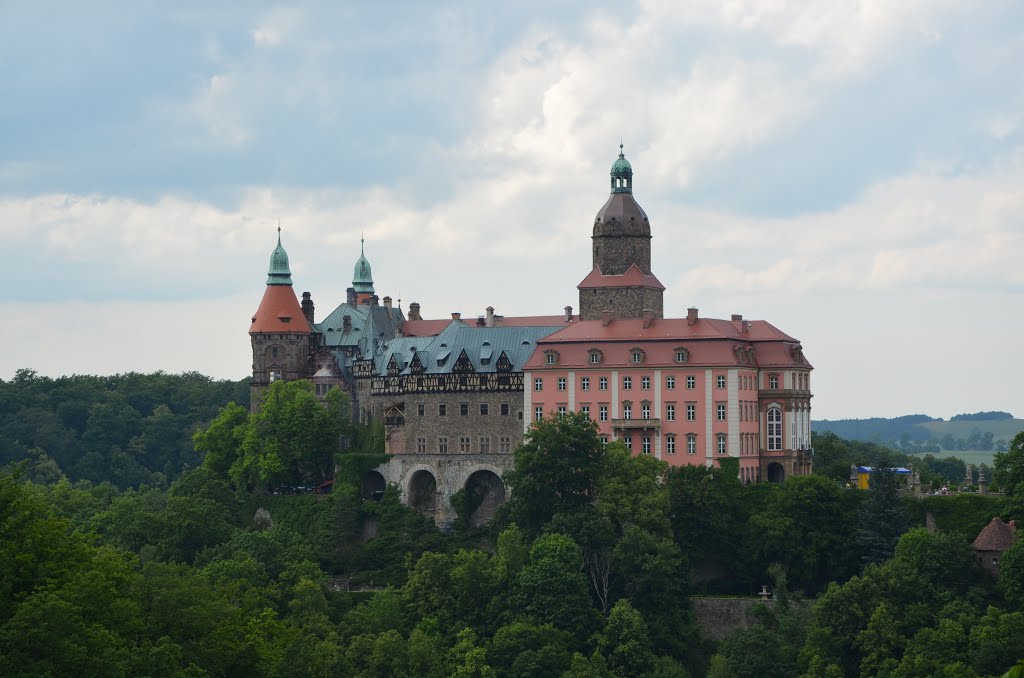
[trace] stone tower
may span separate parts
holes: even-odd
[[[611,195],[595,217],[592,238],[593,260],[592,271],[578,287],[580,294],[580,316],[583,321],[601,319],[604,311],[610,311],[611,317],[623,319],[644,317],[646,310],[648,317],[663,318],[663,297],[664,287],[651,272],[651,233],[648,217],[633,197],[633,171],[620,146],[620,154],[613,164],[610,173]]]
[[[266,289],[257,311],[252,317],[249,332],[253,352],[252,399],[252,408],[256,409],[260,392],[273,381],[302,379],[310,377],[312,329],[293,289],[287,253],[282,246],[279,227],[277,245],[271,255]]]

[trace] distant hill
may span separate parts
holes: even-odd
[[[909,415],[892,418],[879,418],[812,421],[812,428],[819,432],[830,431],[843,438],[884,444],[906,452],[927,452],[994,451],[1005,450],[1014,436],[1024,430],[1024,419],[1018,419],[1008,412],[980,412],[971,414],[959,414],[947,421],[921,414]]]

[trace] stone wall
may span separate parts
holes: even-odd
[[[481,497],[480,505],[485,509],[493,511],[507,496],[508,491],[498,480],[513,464],[512,454],[446,454],[395,454],[384,464],[376,469],[388,484],[399,486],[402,502],[421,512],[433,517],[436,524],[441,527],[448,527],[457,519],[451,503],[451,496],[460,490],[466,489],[471,479],[486,491],[497,492],[500,496],[490,495]]]
[[[621,288],[598,288],[580,289],[579,294],[580,320],[600,320],[604,310],[610,310],[615,319],[637,319],[642,317],[643,310],[648,309],[654,311],[656,318],[663,318],[663,290],[658,290],[640,287],[625,287]]]
[[[253,355],[253,375],[251,383],[251,406],[254,411],[259,394],[270,382],[270,369],[279,369],[281,372],[280,379],[287,381],[310,378],[311,361],[310,334],[272,334],[251,334],[251,343]]]
[[[385,451],[390,454],[440,454],[439,438],[447,438],[448,454],[456,455],[501,453],[501,438],[507,438],[507,455],[523,440],[523,396],[521,391],[475,392],[406,394],[403,402],[389,396],[389,402],[400,403],[405,414],[401,426],[387,426],[388,446]],[[460,450],[460,440],[463,436],[469,438],[469,451]],[[501,415],[502,404],[508,405],[508,415]],[[487,405],[487,414],[481,414],[481,405]],[[425,450],[420,452],[419,441],[425,442]],[[445,405],[445,415],[439,414],[441,405]],[[482,438],[486,440],[486,450],[482,450]],[[467,413],[462,415],[464,405]]]
[[[753,625],[754,620],[753,613],[755,606],[762,604],[773,605],[771,600],[764,603],[758,598],[690,597],[693,607],[696,620],[704,638],[717,641],[723,640],[736,630],[748,628]]]
[[[600,224],[595,226],[595,234],[593,238],[593,266],[600,268],[603,275],[622,275],[635,263],[644,274],[651,274],[651,237],[648,230],[646,234],[642,231],[643,224],[638,225],[634,222],[627,225],[612,222],[606,225]],[[599,230],[604,230],[606,234],[598,235]]]

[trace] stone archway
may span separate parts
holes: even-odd
[[[365,500],[379,501],[383,495],[387,485],[385,480],[382,474],[375,470],[371,470],[364,475],[361,484],[361,497]]]
[[[769,482],[778,483],[784,482],[786,474],[783,465],[777,462],[770,462],[767,467],[767,478]]]
[[[473,472],[467,477],[464,487],[473,508],[469,518],[471,527],[478,527],[484,525],[493,518],[496,510],[506,499],[507,495],[505,487],[499,475],[488,469],[481,469]]]
[[[435,476],[430,470],[420,469],[411,474],[408,486],[408,505],[418,512],[433,516],[437,509],[437,482]]]

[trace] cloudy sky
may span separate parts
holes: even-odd
[[[478,315],[490,304],[503,314],[554,313],[577,303],[575,287],[590,269],[590,226],[608,191],[607,173],[621,137],[635,172],[635,194],[652,220],[655,272],[666,286],[666,315],[680,316],[692,304],[705,316],[764,318],[802,341],[813,365],[816,419],[1001,409],[1024,415],[1024,6],[1017,0],[643,0],[638,2],[382,3],[57,3],[0,2],[0,209],[5,285],[0,292],[0,378],[26,366],[45,374],[197,370],[227,379],[245,377],[252,363],[246,328],[262,294],[267,263],[280,219],[297,289],[311,291],[321,318],[344,298],[363,231],[378,293],[422,304],[424,316]]]

